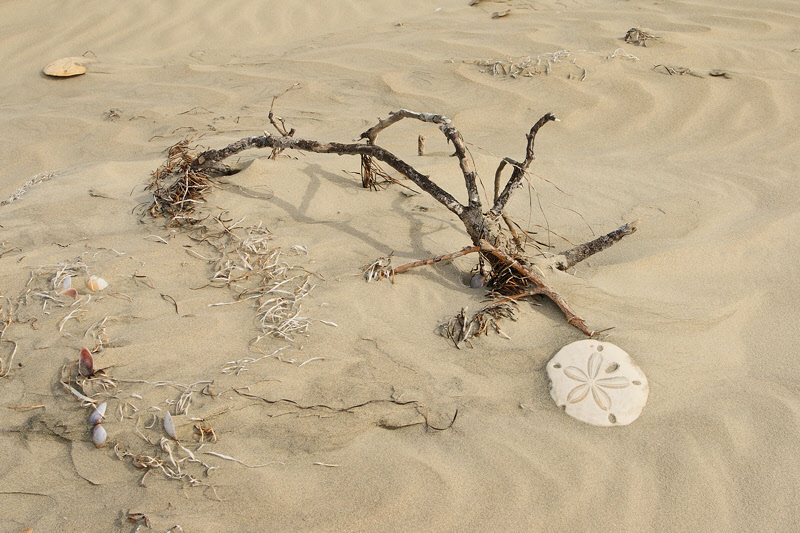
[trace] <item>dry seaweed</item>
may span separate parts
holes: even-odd
[[[635,27],[628,30],[624,38],[625,42],[626,42],[640,46],[647,46],[647,41],[654,41],[660,39],[654,35],[648,34],[643,30]]]

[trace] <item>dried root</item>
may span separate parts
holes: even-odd
[[[56,175],[52,172],[43,172],[34,176],[28,180],[26,182],[23,186],[19,188],[7,199],[0,202],[0,206],[4,206],[16,201],[20,200],[29,188],[51,179]]]
[[[393,278],[393,270],[391,266],[391,254],[388,256],[377,258],[373,263],[364,266],[362,271],[364,279],[368,282],[375,281],[386,278]]]
[[[505,317],[515,321],[516,303],[512,300],[492,303],[481,309],[470,318],[467,318],[467,308],[465,307],[457,314],[447,322],[440,325],[438,329],[439,334],[449,339],[457,349],[464,341],[472,348],[470,339],[482,335],[488,335],[488,331],[492,329],[502,336],[509,338],[498,326],[498,322]]]
[[[474,62],[477,66],[482,68],[482,72],[488,73],[494,76],[500,76],[513,78],[522,77],[532,77],[539,74],[549,75],[554,67],[560,64],[570,56],[571,52],[568,50],[561,50],[556,52],[539,54],[535,58],[531,56],[516,58],[507,58],[484,60],[479,60]]]
[[[171,218],[170,225],[196,224],[202,219],[192,216],[197,205],[205,202],[205,197],[213,186],[214,182],[209,171],[192,168],[192,164],[198,155],[189,148],[189,140],[183,140],[169,148],[167,161],[152,173],[151,180],[145,190],[152,190],[153,200],[149,208],[150,215],[154,217],[167,216]]]
[[[301,316],[301,302],[315,287],[310,280],[312,274],[303,268],[288,264],[284,259],[287,255],[304,253],[304,247],[296,246],[286,253],[271,244],[272,234],[260,224],[253,226],[240,226],[244,219],[232,224],[220,214],[213,219],[219,228],[210,228],[204,225],[199,226],[191,239],[210,246],[217,252],[210,260],[214,263],[214,272],[207,286],[230,288],[237,292],[234,302],[224,302],[210,305],[226,305],[254,299],[258,319],[263,333],[292,342],[299,335],[305,335],[311,323],[310,319]]]

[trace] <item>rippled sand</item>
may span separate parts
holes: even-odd
[[[800,372],[796,353],[800,218],[798,172],[800,9],[794,2],[694,1],[656,3],[597,1],[424,2],[245,1],[240,2],[0,3],[0,131],[0,201],[10,197],[34,175],[53,174],[0,209],[0,299],[5,317],[16,317],[2,336],[17,347],[9,376],[0,381],[0,530],[131,531],[125,512],[145,513],[154,530],[223,531],[792,531],[799,520]],[[297,82],[301,86],[279,98],[275,109],[302,138],[348,142],[392,110],[402,108],[448,115],[463,133],[487,191],[500,158],[523,158],[527,129],[547,111],[562,119],[539,132],[530,180],[509,205],[510,213],[560,250],[640,218],[639,232],[553,281],[591,328],[615,327],[605,338],[632,354],[650,381],[650,401],[639,420],[623,428],[593,428],[568,417],[551,402],[544,366],[559,347],[583,337],[550,305],[521,305],[518,321],[501,323],[510,340],[491,334],[458,351],[435,333],[436,326],[466,306],[476,311],[484,295],[464,284],[475,261],[469,257],[402,275],[394,283],[363,283],[360,267],[392,252],[396,265],[457,250],[470,243],[461,224],[431,198],[394,186],[377,193],[361,189],[356,158],[301,154],[271,162],[268,152],[244,151],[237,160],[246,168],[209,196],[208,212],[270,229],[274,246],[299,252],[285,259],[317,274],[301,311],[312,320],[308,336],[237,375],[221,372],[226,362],[262,355],[249,344],[260,332],[251,303],[209,307],[234,300],[232,290],[205,288],[214,266],[185,251],[197,242],[136,210],[150,198],[144,187],[169,146],[186,137],[212,149],[265,130],[272,97]],[[213,396],[194,393],[188,415],[174,417],[182,443],[192,451],[199,445],[192,416],[213,429],[219,439],[194,453],[215,471],[185,461],[181,466],[204,485],[168,479],[157,469],[147,475],[113,453],[113,444],[137,454],[158,455],[159,426],[143,428],[179,400],[183,389],[162,382],[188,385],[213,380]],[[109,404],[107,447],[94,449],[83,407],[59,385],[62,367],[77,359],[81,346],[97,344],[90,328],[101,320],[111,346],[96,355],[96,364],[118,381]],[[463,179],[442,134],[423,123],[399,123],[378,140],[463,200]],[[85,305],[79,320],[61,321],[72,309],[46,306],[25,285],[40,266],[79,261],[111,285]],[[95,59],[86,75],[61,81],[45,77],[40,69],[54,59],[85,54]],[[512,78],[475,63],[503,59],[538,62],[538,74]],[[639,47],[622,40],[632,26],[659,37]],[[257,345],[268,353],[290,343],[266,338]],[[14,345],[0,342],[4,373]],[[426,136],[427,156],[416,156],[416,138]],[[492,20],[491,13],[509,8],[510,16]],[[202,451],[239,459],[253,468]]]

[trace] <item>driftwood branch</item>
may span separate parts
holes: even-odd
[[[637,225],[640,220],[626,224],[615,230],[594,240],[582,244],[572,248],[562,253],[563,260],[557,261],[556,268],[565,271],[578,263],[595,254],[609,247],[620,240],[624,237],[633,234],[637,229]]]
[[[273,97],[268,115],[268,119],[281,136],[286,136],[290,137],[294,136],[295,129],[293,128],[287,130],[284,119],[274,114],[274,107],[277,100],[279,98],[288,92],[299,87],[299,83],[296,83],[279,94]],[[270,158],[274,160],[280,153],[282,149],[273,148]]]
[[[405,264],[390,270],[390,275],[401,273],[412,268],[430,265],[445,261],[447,261],[472,253],[481,251],[482,247],[477,245],[475,246],[466,247],[459,251],[434,257],[429,259],[417,261]]]
[[[366,139],[369,144],[373,145],[378,134],[383,130],[405,118],[411,118],[426,122],[437,124],[445,136],[454,146],[464,178],[469,200],[469,207],[480,208],[481,206],[476,180],[477,175],[470,162],[466,146],[460,133],[449,118],[442,115],[427,113],[419,113],[402,109],[393,113],[386,119],[380,120],[380,122],[360,135],[359,139]]]
[[[477,332],[486,331],[489,324],[500,333],[495,321],[512,312],[508,301],[530,296],[545,295],[557,305],[569,323],[589,337],[597,334],[571,308],[564,298],[544,281],[518,252],[522,245],[504,208],[515,190],[519,187],[534,158],[534,141],[539,130],[548,122],[559,120],[550,112],[537,121],[526,136],[525,158],[521,163],[505,157],[500,163],[495,173],[493,204],[490,210],[483,212],[478,192],[477,176],[462,135],[449,119],[443,115],[415,112],[404,109],[394,112],[364,132],[352,143],[324,142],[293,137],[294,129],[287,129],[284,120],[274,115],[273,109],[277,95],[270,106],[269,119],[279,134],[247,137],[218,150],[207,150],[195,156],[189,155],[187,140],[171,148],[167,163],[153,173],[153,180],[149,186],[154,190],[154,199],[149,211],[154,216],[169,214],[174,219],[195,223],[198,219],[187,216],[197,203],[201,203],[213,185],[212,174],[233,172],[222,163],[228,158],[250,148],[271,148],[274,155],[288,149],[316,153],[361,156],[363,174],[365,167],[377,173],[373,158],[384,163],[410,180],[460,218],[473,244],[457,252],[392,268],[389,257],[382,258],[364,268],[367,281],[393,276],[414,267],[433,264],[478,251],[491,266],[492,288],[508,297],[485,308],[474,317]],[[437,125],[449,142],[454,145],[469,201],[465,205],[408,163],[376,144],[377,137],[381,131],[407,118]],[[565,270],[634,232],[636,223],[631,223],[592,241],[568,250],[559,256],[553,266]],[[509,165],[514,169],[501,191],[502,172]],[[462,319],[461,329],[471,330]],[[511,234],[515,246],[509,243],[507,233]],[[501,220],[505,222],[508,232],[500,227]]]
[[[541,127],[551,121],[559,121],[552,113],[548,113],[537,121],[526,136],[527,142],[525,159],[522,163],[518,163],[506,157],[501,163],[496,173],[496,184],[499,179],[499,175],[506,163],[512,164],[514,168],[512,175],[501,193],[496,195],[495,202],[491,210],[495,215],[500,215],[514,190],[520,186],[525,173],[534,159],[534,145],[535,137]]]
[[[354,144],[348,144],[329,142],[328,143],[285,136],[265,135],[245,138],[235,142],[220,150],[209,150],[199,154],[192,165],[193,169],[199,171],[216,168],[216,164],[232,156],[249,148],[268,148],[291,149],[310,152],[343,155],[367,155],[386,163],[400,173],[408,178],[455,214],[460,216],[464,210],[464,206],[458,202],[455,198],[407,163],[386,150],[376,145]]]

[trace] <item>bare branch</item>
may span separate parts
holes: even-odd
[[[534,158],[534,142],[536,134],[541,127],[548,122],[558,120],[552,113],[548,113],[537,121],[526,136],[527,140],[526,157],[522,163],[518,163],[508,158],[503,161],[514,165],[514,170],[511,177],[502,192],[496,199],[491,211],[497,216],[501,214],[513,191],[520,186],[522,180],[524,175]],[[502,162],[496,173],[496,181],[499,180],[499,174],[504,166]]]
[[[396,112],[392,112],[387,119],[380,120],[378,124],[361,134],[360,139],[367,139],[369,144],[374,144],[377,135],[383,130],[405,118],[411,118],[426,122],[437,124],[443,133],[455,148],[455,155],[458,157],[468,194],[470,208],[480,208],[481,204],[476,180],[477,174],[471,165],[463,138],[450,119],[442,115],[427,113],[419,113],[402,109]]]
[[[227,158],[249,148],[269,148],[290,149],[318,153],[334,153],[340,155],[368,155],[386,163],[397,171],[411,180],[422,189],[430,194],[452,212],[460,217],[465,208],[451,195],[407,163],[381,147],[374,145],[334,143],[327,143],[284,136],[265,135],[245,138],[235,142],[220,150],[209,150],[199,154],[192,165],[193,169],[199,171],[214,167]]]
[[[556,268],[565,271],[571,267],[593,255],[609,247],[620,240],[624,237],[633,233],[637,230],[637,225],[640,220],[626,224],[615,230],[592,241],[587,242],[572,248],[560,254],[564,258],[555,264]]]

